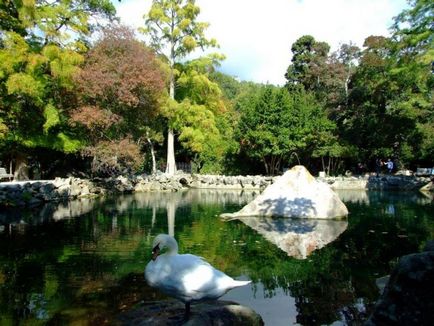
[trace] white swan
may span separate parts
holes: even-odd
[[[212,266],[202,258],[191,254],[178,254],[178,244],[174,238],[166,234],[161,234],[156,236],[153,242],[152,260],[147,265],[145,269],[145,279],[149,285],[158,289],[162,292],[178,299],[185,303],[185,313],[188,317],[191,302],[212,299],[217,299],[231,289],[249,284],[252,281],[243,281],[235,280]],[[167,252],[160,255],[160,251],[164,248],[168,248]]]

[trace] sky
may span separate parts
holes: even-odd
[[[280,85],[285,83],[284,75],[291,59],[291,45],[300,37],[307,34],[311,35],[318,41],[328,42],[332,51],[338,50],[340,44],[352,42],[361,47],[365,38],[371,35],[390,36],[389,29],[395,16],[408,7],[406,0],[196,0],[196,4],[200,7],[201,11],[198,20],[210,23],[206,36],[217,40],[221,48],[212,51],[224,54],[227,58],[220,67],[221,71],[243,80]],[[144,25],[143,15],[149,11],[152,0],[124,0],[120,2],[116,0],[114,3],[122,23],[135,28]]]

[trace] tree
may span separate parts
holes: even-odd
[[[405,85],[413,76],[400,76],[395,70],[395,59],[393,55],[393,40],[380,36],[370,36],[365,41],[360,63],[354,76],[348,109],[345,116],[344,137],[357,146],[363,159],[372,161],[376,156],[391,157],[404,163],[414,159],[414,155],[417,151],[420,135],[417,126],[418,108],[405,104],[412,92],[410,84]]]
[[[342,123],[342,119],[348,106],[348,102],[350,94],[350,83],[358,65],[360,54],[360,49],[350,42],[349,44],[342,44],[339,49],[328,57],[325,73],[321,78],[323,81],[323,85],[325,93],[324,100],[330,118],[338,123]]]
[[[353,88],[350,93],[349,109],[345,118],[346,139],[351,140],[359,147],[359,152],[368,159],[378,155],[394,157],[400,165],[407,166],[413,162],[417,164],[430,163],[434,152],[433,90],[434,80],[432,67],[433,49],[432,17],[434,13],[434,6],[431,1],[417,0],[409,2],[411,7],[397,16],[392,27],[393,35],[389,38],[370,36],[365,41],[365,46],[360,63],[352,82]]]
[[[301,88],[307,91],[314,91],[320,100],[324,97],[324,85],[323,77],[327,75],[327,64],[328,54],[330,47],[327,43],[316,41],[311,35],[305,35],[297,39],[291,47],[292,55],[291,63],[289,66],[285,75],[287,82],[287,86],[289,90],[293,90]]]
[[[0,6],[1,27],[0,40],[0,129],[8,131],[0,142],[4,151],[15,158],[18,171],[21,162],[25,161],[26,151],[33,148],[42,148],[53,149],[63,153],[71,153],[77,151],[82,145],[72,130],[67,126],[65,112],[71,101],[68,94],[73,87],[72,76],[78,69],[83,60],[82,53],[87,48],[83,40],[91,31],[93,27],[90,22],[90,16],[112,18],[115,11],[113,6],[109,0],[86,1],[80,0],[36,1],[12,1],[6,0]]]
[[[81,71],[75,77],[79,99],[79,107],[71,113],[72,121],[77,122],[86,128],[89,141],[88,146],[81,152],[93,158],[93,168],[94,172],[109,174],[113,172],[117,173],[125,169],[136,170],[143,162],[140,152],[140,143],[144,141],[151,144],[153,150],[152,138],[157,138],[153,127],[158,116],[165,86],[163,73],[153,53],[142,44],[134,38],[134,32],[125,27],[119,26],[105,29],[101,38],[89,52]]]
[[[175,80],[177,72],[174,65],[181,59],[193,51],[198,48],[204,49],[205,47],[217,45],[215,40],[206,38],[204,33],[209,24],[197,21],[197,17],[200,12],[200,8],[196,6],[194,0],[153,0],[151,8],[148,14],[144,16],[146,28],[141,30],[150,37],[150,46],[166,58],[170,68],[169,79],[169,95],[172,102],[175,98]],[[169,174],[174,174],[176,170],[174,147],[174,141],[173,122],[169,119],[169,123],[167,143],[167,163],[166,172]],[[169,104],[168,108],[174,108],[174,104]]]
[[[251,158],[262,161],[266,174],[274,174],[278,173],[284,162],[289,162],[293,153],[308,160],[314,150],[320,146],[324,146],[322,140],[326,135],[330,138],[329,134],[333,131],[334,125],[326,116],[324,111],[311,93],[301,90],[290,93],[285,89],[268,85],[262,88],[258,97],[254,95],[250,98],[250,102],[245,100],[241,110],[240,120],[237,129],[237,133],[241,148]]]
[[[348,104],[349,90],[349,85],[352,77],[355,72],[361,54],[360,52],[360,48],[355,45],[351,42],[348,44],[342,44],[336,54],[337,60],[344,66],[343,82],[345,93],[345,103]]]
[[[182,65],[178,64],[177,68],[180,73],[177,82],[178,89],[177,90],[176,99],[179,105],[173,117],[174,125],[179,132],[179,140],[185,149],[189,151],[189,156],[193,158],[193,162],[197,170],[204,172],[221,173],[224,157],[230,146],[233,145],[231,118],[231,112],[227,107],[218,84],[214,82],[209,78],[214,72],[223,56],[212,54],[200,58],[189,61]]]
[[[392,28],[394,45],[392,52],[395,61],[391,72],[395,77],[399,83],[400,93],[398,98],[397,105],[402,110],[411,110],[417,117],[417,129],[420,136],[418,158],[421,162],[430,164],[434,155],[434,104],[433,100],[434,78],[434,39],[432,18],[434,15],[434,5],[432,1],[422,0],[413,0],[409,2],[411,7],[396,17]]]

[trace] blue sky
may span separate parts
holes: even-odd
[[[392,23],[394,17],[407,7],[407,0],[196,0],[197,5],[201,8],[200,20],[211,23],[206,36],[216,38],[220,45],[218,51],[226,55],[226,60],[222,63],[221,70],[242,80],[249,80],[257,82],[276,84],[284,84],[284,74],[290,62],[291,56],[290,47],[302,35],[309,34],[319,41],[324,41],[330,44],[333,50],[337,49],[341,43],[347,43],[351,41],[361,47],[365,38],[371,35],[389,35],[388,29]],[[143,25],[143,16],[150,8],[151,0],[125,0],[119,1],[114,2],[122,22],[135,28]]]

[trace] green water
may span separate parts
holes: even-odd
[[[427,240],[434,238],[434,207],[432,199],[416,193],[348,192],[339,193],[349,210],[348,224],[340,224],[336,239],[317,251],[293,242],[308,254],[306,259],[295,258],[276,246],[274,232],[289,231],[306,235],[313,229],[312,225],[296,221],[289,226],[280,220],[276,223],[268,221],[265,228],[255,229],[238,220],[224,221],[218,217],[220,213],[236,211],[254,197],[254,193],[211,191],[189,191],[175,194],[139,194],[106,199],[84,200],[57,205],[47,205],[36,210],[0,210],[0,325],[93,325],[116,324],[118,314],[142,302],[164,300],[165,296],[147,286],[143,278],[143,270],[150,257],[152,238],[159,233],[174,233],[180,245],[180,252],[190,252],[204,257],[212,264],[233,277],[253,280],[252,285],[229,292],[223,299],[232,300],[252,308],[260,314],[267,325],[286,325],[297,323],[304,325],[321,325],[341,321],[345,324],[358,324],[366,318],[379,294],[376,284],[376,279],[389,273],[401,255],[421,250]],[[321,227],[320,232],[335,231],[334,224]]]

